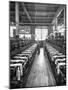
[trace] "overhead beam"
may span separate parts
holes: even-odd
[[[19,23],[19,25],[27,25],[38,26],[38,25],[45,26],[50,26],[52,24],[50,23]]]
[[[46,11],[44,12],[55,12],[57,10],[53,10],[51,9],[52,10],[48,10],[42,9],[44,10],[38,9],[37,11],[42,12]],[[33,11],[34,12],[36,10],[32,10],[32,8],[28,10],[31,12]]]
[[[53,12],[42,13],[41,11],[42,14],[39,14],[39,12],[36,16],[37,17],[54,17],[55,12],[51,13]],[[26,14],[29,16],[27,16],[29,20],[33,21],[31,19],[31,17],[35,17],[35,13],[34,14],[31,12],[32,13],[30,18],[29,14]],[[25,12],[20,11],[19,14],[20,15],[25,16]],[[14,11],[10,11],[10,14],[14,14],[16,12]],[[30,12],[30,11],[29,10],[29,12]]]
[[[54,15],[44,15],[46,16],[40,15],[36,15],[36,17],[39,17],[37,18],[42,17],[46,17],[44,18],[52,17],[53,19]],[[33,15],[32,13],[31,17],[35,17],[35,14]],[[26,15],[21,15],[20,13],[20,16],[24,16]]]
[[[36,21],[50,21],[54,18],[44,18],[40,17],[42,18],[36,18]],[[32,20],[34,20],[33,18]]]
[[[21,15],[25,15],[25,13],[26,11],[26,15],[27,14],[29,18],[30,18],[29,14],[34,15],[44,15],[42,16],[47,15],[52,15],[56,13],[54,12],[52,12],[40,11],[35,12],[37,11],[30,11],[28,12],[25,7],[24,10],[25,11],[25,12],[22,12],[21,10],[20,13]]]
[[[55,14],[55,12],[51,12],[51,11],[50,12],[46,12],[46,11],[37,11],[37,12],[36,11],[29,11],[29,12],[28,11],[26,13],[29,13],[27,14],[29,18],[31,17],[29,16],[30,13],[31,15],[39,15],[42,14],[42,15],[52,15]],[[22,15],[25,15],[25,11],[24,12],[21,11],[18,13]],[[14,14],[15,13],[15,11],[10,11],[10,13]],[[26,9],[25,9],[26,10]]]
[[[53,20],[51,19],[52,20],[42,19],[37,19],[36,22],[41,22],[39,23],[44,22],[51,22]],[[30,22],[27,20],[19,20],[22,22]],[[35,19],[32,20],[35,21]]]
[[[41,12],[48,12],[46,13],[51,12],[56,12],[56,10],[40,10],[40,9],[36,11]],[[29,10],[29,12],[35,12],[35,10]],[[9,12],[14,13],[16,11],[11,11]],[[22,13],[22,10],[19,11]]]
[[[52,26],[52,24],[50,23],[17,23],[18,24],[22,26]],[[16,27],[16,23],[14,23],[12,25],[12,22],[10,22],[10,25],[14,26],[15,25]]]
[[[25,13],[26,13],[27,17],[32,24],[32,21],[30,16],[23,2],[22,4],[23,8]]]
[[[36,17],[36,20],[43,20],[43,19],[45,20],[49,20],[50,18],[50,20],[54,18],[52,17],[44,17],[46,16],[42,17],[43,16],[39,17]],[[32,19],[35,19],[35,17],[32,17]]]
[[[34,19],[39,20],[52,20],[54,18],[52,17],[41,17],[43,16],[39,17],[32,16],[32,20],[36,20]],[[24,16],[20,16],[20,19],[25,20],[26,20],[26,17]]]

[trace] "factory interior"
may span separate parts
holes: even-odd
[[[65,86],[66,84],[66,5],[64,4],[59,4],[41,3],[25,2],[9,1],[9,44],[10,48],[9,53],[10,51],[9,60],[9,64],[10,84],[9,82],[10,86],[11,89],[20,88],[29,88],[40,87],[59,86]]]

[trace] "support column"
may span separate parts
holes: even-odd
[[[16,36],[20,35],[19,34],[19,5],[17,1],[15,4],[15,13],[16,25]]]
[[[66,29],[66,5],[64,8],[64,25]]]
[[[66,40],[66,5],[64,8],[64,25],[65,29],[64,33],[64,37]]]
[[[31,26],[31,36],[32,40],[35,40],[35,26]]]

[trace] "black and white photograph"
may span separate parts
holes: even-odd
[[[67,62],[66,57],[67,57],[66,52],[66,37],[67,29],[66,22],[67,18],[66,17],[66,12],[67,6],[68,5],[59,3],[60,4],[52,3],[42,3],[39,1],[38,3],[36,2],[15,1],[13,1],[9,0],[9,5],[9,43],[9,83],[10,89],[31,88],[43,87],[47,87],[66,86],[66,60]]]

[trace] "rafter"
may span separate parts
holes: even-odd
[[[26,13],[27,17],[32,24],[32,21],[30,16],[23,2],[22,4],[23,8],[25,13]]]
[[[35,25],[36,26],[40,25],[43,26],[41,25],[46,26],[50,26],[52,24],[50,23],[18,23],[21,25]]]
[[[60,6],[56,12],[55,16],[53,18],[52,25],[54,22],[54,20],[57,16],[58,15],[60,14],[63,9],[64,9],[65,5],[61,5],[63,6]]]

